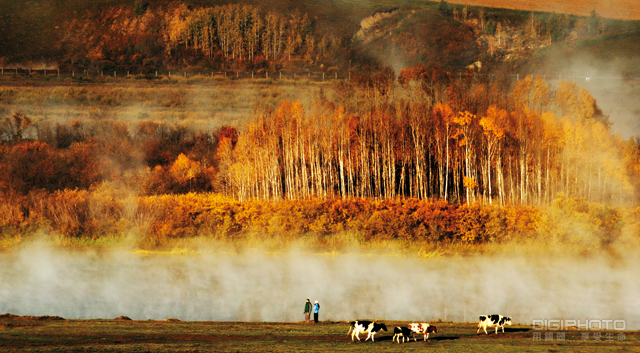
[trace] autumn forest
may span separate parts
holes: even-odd
[[[102,244],[134,235],[138,247],[159,248],[181,239],[209,237],[224,241],[254,241],[256,237],[305,242],[319,249],[340,249],[353,243],[415,242],[435,247],[446,244],[480,245],[516,241],[564,242],[591,248],[606,247],[621,239],[636,239],[640,233],[640,141],[612,133],[612,118],[600,106],[592,94],[571,80],[549,80],[535,74],[513,77],[494,51],[509,49],[494,39],[509,32],[501,28],[487,35],[484,22],[470,22],[466,7],[449,12],[435,6],[424,11],[456,28],[451,43],[430,57],[419,49],[405,67],[396,70],[338,31],[324,30],[326,24],[299,9],[290,13],[270,12],[249,4],[198,6],[172,2],[153,7],[140,0],[129,6],[115,6],[66,22],[59,46],[61,67],[95,67],[139,71],[127,84],[162,89],[178,85],[199,86],[195,81],[149,78],[148,73],[159,68],[194,67],[224,70],[325,70],[330,67],[350,70],[348,78],[326,82],[266,80],[255,83],[266,90],[310,88],[314,95],[254,105],[241,123],[202,128],[185,121],[137,117],[134,121],[110,114],[64,120],[20,111],[14,107],[35,105],[44,98],[28,96],[16,77],[3,76],[0,97],[0,248],[18,245],[23,238],[44,232],[81,244]],[[135,88],[113,99],[95,87],[121,85],[114,79],[29,78],[25,81],[45,86],[56,104],[115,109],[130,104],[127,99],[147,101]],[[165,109],[190,109],[180,93],[160,103]],[[462,73],[461,58],[485,59],[487,69],[473,68]],[[565,16],[567,31],[579,21]],[[226,78],[212,84],[242,85]],[[538,33],[545,31],[551,36],[553,28],[539,24]],[[519,33],[531,39],[538,35],[534,30]],[[504,20],[515,28],[519,22]]]

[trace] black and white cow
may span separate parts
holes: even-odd
[[[504,334],[504,325],[512,325],[511,317],[505,317],[501,315],[483,315],[479,317],[478,329],[476,333],[479,333],[481,327],[487,335],[488,334],[486,328],[489,327],[495,327],[496,329],[495,333],[497,334],[500,327]]]
[[[374,342],[374,337],[380,330],[387,331],[387,326],[383,323],[377,323],[369,321],[352,321],[350,324],[350,328],[347,335],[351,334],[352,341],[354,341],[354,337],[360,341],[359,334],[362,333],[368,333],[365,343],[370,337]]]
[[[412,337],[413,338],[415,343],[416,339],[413,335],[414,331],[407,327],[395,327],[394,330],[394,335],[392,339],[392,342],[396,340],[397,338],[397,342],[399,345],[400,341],[399,343],[400,338],[402,338],[404,344],[406,338],[408,343]]]

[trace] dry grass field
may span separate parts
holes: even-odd
[[[553,340],[542,331],[533,331],[529,325],[517,325],[505,328],[505,333],[486,335],[482,333],[476,335],[475,323],[437,323],[439,334],[432,334],[426,343],[420,339],[402,344],[392,343],[393,327],[399,325],[406,326],[408,322],[386,321],[389,331],[378,334],[375,342],[364,342],[366,336],[362,333],[361,341],[352,343],[347,334],[349,323],[328,321],[307,325],[301,323],[197,322],[168,321],[90,320],[65,320],[60,318],[38,317],[27,318],[4,315],[0,320],[0,350],[14,352],[201,352],[209,351],[224,352],[288,352],[295,351],[318,352],[336,351],[347,352],[405,352],[409,351],[470,352],[594,352],[638,351],[638,332],[633,331],[601,333],[601,339],[594,340],[595,332],[589,332],[590,339],[583,339],[581,333],[574,330],[567,331],[560,341],[554,333]],[[541,332],[541,339],[536,338],[534,332]]]
[[[114,78],[74,80],[68,77],[19,77],[6,75],[0,77],[0,117],[6,117],[20,111],[37,122],[45,120],[66,124],[73,120],[112,119],[135,126],[141,121],[152,120],[168,123],[179,123],[196,131],[209,131],[224,125],[240,127],[244,124],[258,106],[276,107],[284,100],[299,101],[309,105],[320,89],[332,90],[331,82],[316,82],[304,80],[247,80],[213,79],[198,76],[188,79],[179,77],[148,80],[141,78]]]
[[[563,13],[581,16],[588,16],[594,10],[602,17],[611,19],[630,20],[640,20],[640,7],[637,0],[450,0],[449,3],[465,5],[502,8],[514,10]]]

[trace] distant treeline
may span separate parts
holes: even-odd
[[[111,72],[145,74],[161,71],[235,70],[246,71],[267,69],[273,72],[285,69],[323,71],[333,68],[356,71],[368,67],[396,66],[398,60],[408,65],[421,64],[438,66],[447,71],[458,71],[476,62],[482,62],[485,71],[499,65],[514,53],[524,58],[533,52],[526,48],[537,48],[555,42],[608,33],[619,33],[637,30],[637,23],[602,19],[594,12],[587,18],[555,14],[534,13],[458,5],[426,3],[409,7],[378,4],[375,8],[356,2],[327,5],[311,2],[290,3],[274,0],[266,3],[253,0],[236,1],[242,3],[219,5],[211,1],[151,0],[95,2],[82,0],[64,2],[47,0],[33,6],[26,6],[19,0],[7,0],[6,10],[0,16],[0,66],[43,67]],[[388,18],[360,27],[361,20],[384,8],[397,10]]]
[[[67,56],[62,62],[66,65],[112,70],[118,67],[138,71],[142,68],[167,68],[176,67],[184,69],[192,66],[210,68],[217,70],[228,69],[258,70],[262,68],[277,67],[281,68],[288,63],[298,67],[315,64],[320,62],[330,66],[344,56],[347,45],[341,38],[317,31],[312,20],[305,14],[262,11],[253,6],[241,4],[194,8],[178,3],[172,2],[164,5],[149,5],[142,8],[114,7],[73,20],[66,26],[62,46]]]

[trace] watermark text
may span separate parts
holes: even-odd
[[[532,319],[532,326],[533,330],[544,331],[565,331],[571,329],[600,331],[604,330],[623,331],[627,329],[626,320],[620,319]]]

